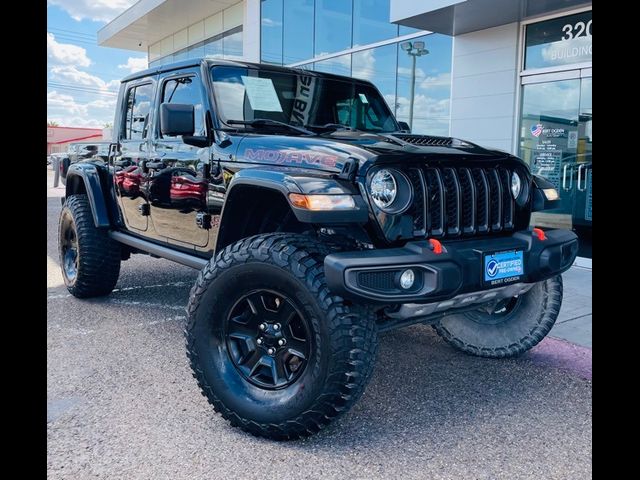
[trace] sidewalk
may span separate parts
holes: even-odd
[[[591,348],[592,344],[592,270],[574,266],[563,274],[564,296],[560,313],[555,325],[549,335],[558,338],[563,339],[575,344]]]

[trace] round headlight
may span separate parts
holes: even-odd
[[[370,191],[371,197],[376,205],[377,206],[382,209],[388,208],[395,200],[398,192],[397,183],[393,174],[388,170],[382,169],[375,173],[370,184]]]
[[[511,191],[514,198],[515,199],[517,199],[520,194],[522,187],[522,183],[520,177],[518,173],[514,171],[511,176]]]

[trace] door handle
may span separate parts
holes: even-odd
[[[148,216],[150,213],[150,208],[149,204],[145,203],[138,205],[138,210],[141,216]]]
[[[581,164],[578,169],[577,189],[580,191],[585,191],[586,189],[587,183],[586,179],[586,175],[585,173],[585,178],[584,187],[581,188],[582,174],[583,169],[587,169],[585,164]]]
[[[563,172],[562,185],[563,190],[568,191],[572,189],[573,181],[572,173],[573,167],[571,166],[571,170],[569,178],[569,185],[567,188],[566,176],[567,170],[570,166],[570,165],[566,164],[563,168]]]

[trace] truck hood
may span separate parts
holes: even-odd
[[[401,134],[379,134],[355,131],[338,131],[315,137],[253,134],[231,137],[235,144],[238,140],[237,160],[242,162],[314,169],[330,172],[340,172],[349,157],[357,161],[360,169],[379,163],[416,162],[421,163],[433,162],[442,163],[462,161],[493,162],[508,158],[516,159],[506,152],[483,148],[475,144],[454,138]]]

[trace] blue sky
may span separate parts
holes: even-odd
[[[48,121],[56,121],[60,126],[77,127],[96,127],[101,128],[107,123],[113,123],[115,102],[120,79],[132,72],[146,68],[147,62],[146,53],[97,46],[97,31],[108,22],[135,2],[137,0],[47,0],[47,111]]]

